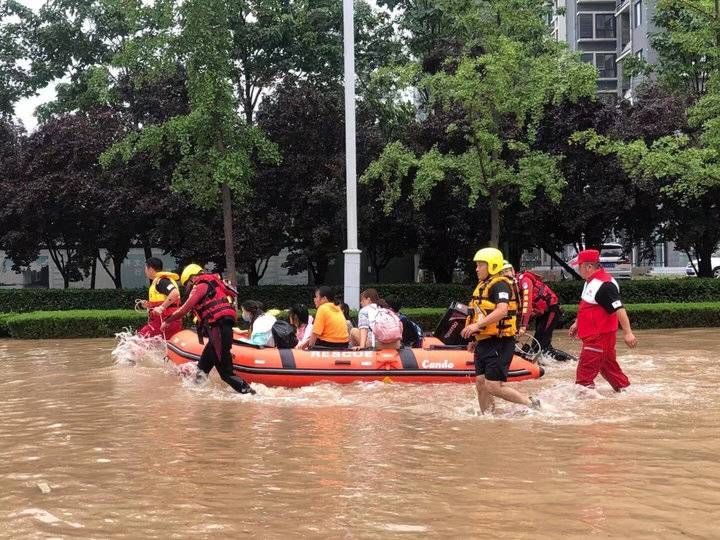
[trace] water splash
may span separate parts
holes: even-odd
[[[121,332],[114,334],[118,342],[111,354],[116,365],[134,365],[139,364],[157,366],[163,365],[166,354],[166,345],[165,340],[161,337],[143,337],[126,328]]]

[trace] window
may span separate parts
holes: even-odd
[[[621,246],[617,246],[610,244],[612,245],[602,245],[601,250],[600,257],[623,257],[623,250]]]
[[[616,20],[614,14],[597,14],[595,17],[595,38],[616,38]]]
[[[586,63],[593,64],[594,64],[594,55],[591,53],[582,53],[580,56],[581,61]]]
[[[643,49],[639,49],[635,54],[636,58],[639,60],[643,60],[644,58],[644,56]]]
[[[582,14],[578,16],[579,38],[584,39],[591,39],[594,37],[593,32],[593,14]]]
[[[638,0],[634,5],[634,27],[636,28],[642,25],[642,0]]]
[[[616,61],[616,53],[596,53],[596,64],[599,74],[599,78],[617,78]]]

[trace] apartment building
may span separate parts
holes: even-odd
[[[609,100],[632,99],[632,91],[641,81],[641,77],[631,77],[623,67],[629,57],[640,58],[652,63],[656,61],[656,55],[650,44],[650,34],[656,30],[652,21],[656,0],[554,0],[554,11],[550,21],[551,34],[556,40],[566,42],[571,50],[578,51],[583,61],[593,64],[598,69],[598,94]]]

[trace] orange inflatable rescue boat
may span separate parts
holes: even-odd
[[[267,386],[300,387],[322,382],[345,384],[356,382],[386,381],[414,383],[470,383],[475,381],[473,354],[463,349],[446,346],[434,338],[426,338],[423,348],[403,348],[399,350],[354,350],[320,349],[304,350],[254,346],[236,339],[246,334],[236,332],[232,351],[235,374],[250,383],[259,383]],[[183,330],[172,337],[167,343],[168,357],[176,365],[198,360],[203,349],[194,330]],[[542,377],[544,373],[543,368],[516,355],[512,361],[508,376],[508,382],[520,381]]]

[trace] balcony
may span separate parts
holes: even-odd
[[[630,7],[630,0],[616,0],[616,8],[615,15],[617,16],[626,11],[629,13]]]
[[[625,58],[631,54],[632,54],[632,41],[629,41],[625,46],[618,56],[617,58],[617,62],[620,62]]]

